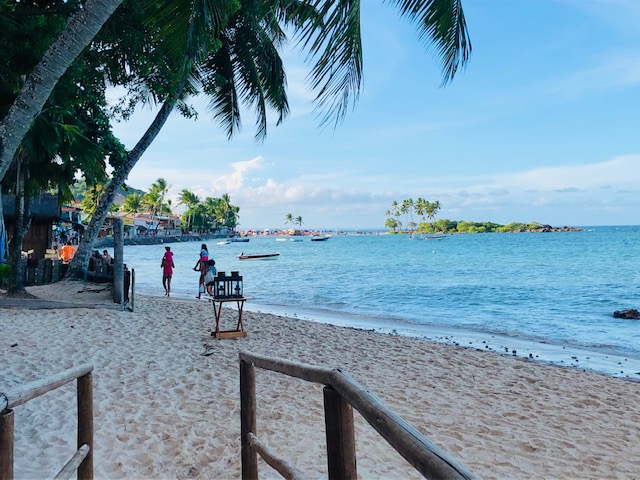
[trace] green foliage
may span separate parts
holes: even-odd
[[[421,223],[418,228],[418,233],[447,233],[451,234],[458,233],[490,233],[494,232],[505,233],[511,232],[515,233],[520,232],[541,232],[548,231],[553,228],[548,225],[544,225],[534,222],[528,224],[517,222],[513,222],[506,225],[502,225],[491,222],[454,221],[447,219],[440,219],[431,223]]]
[[[9,278],[12,270],[11,265],[7,264],[0,264],[0,279],[2,279]]]
[[[405,216],[405,222],[410,232],[415,231],[427,233],[433,231],[433,227],[427,223],[427,219],[434,219],[441,208],[441,205],[439,201],[430,202],[420,197],[415,201],[411,198],[404,200],[400,203],[396,201],[392,202],[390,209],[385,212],[387,219],[385,223],[385,228],[394,230],[403,227],[399,217]],[[413,219],[414,213],[420,220],[417,224]],[[389,222],[392,216],[396,217],[394,222]]]

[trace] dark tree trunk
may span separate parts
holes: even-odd
[[[9,279],[8,294],[13,294],[26,291],[25,286],[25,272],[22,266],[22,248],[24,239],[31,223],[31,215],[29,202],[25,199],[25,188],[28,172],[25,166],[18,160],[17,169],[17,182],[15,206],[15,223],[13,236],[9,246],[10,263],[12,268]]]
[[[101,198],[89,224],[85,230],[76,252],[71,262],[66,278],[86,280],[90,256],[98,237],[99,232],[114,200],[118,188],[124,184],[130,172],[157,135],[173,110],[177,99],[181,95],[184,85],[177,89],[176,94],[165,102],[150,126],[131,152],[127,156],[126,160],[115,171],[104,193]]]

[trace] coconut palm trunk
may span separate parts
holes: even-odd
[[[12,268],[10,277],[9,278],[8,293],[10,295],[26,291],[25,286],[25,272],[22,266],[22,248],[25,237],[31,223],[31,218],[30,205],[26,198],[25,186],[28,174],[28,170],[18,158],[16,181],[17,185],[15,199],[15,216],[14,233],[9,248],[10,263]]]
[[[71,20],[65,29],[47,51],[40,62],[26,80],[24,86],[0,124],[0,180],[2,180],[13,159],[18,147],[53,90],[58,81],[72,63],[99,31],[102,26],[123,0],[87,0],[86,4]]]
[[[175,94],[165,102],[152,123],[122,164],[116,169],[89,223],[79,244],[78,249],[71,262],[66,278],[86,280],[90,256],[98,237],[100,229],[116,196],[117,189],[124,184],[130,172],[165,124],[184,88],[184,84],[179,86]]]
[[[0,181],[3,179],[21,142],[61,77],[81,52],[92,40],[107,20],[123,0],[88,0],[85,4],[71,20],[65,29],[45,53],[40,62],[29,76],[20,92],[7,113],[0,123]],[[0,202],[0,216],[3,215],[2,202]]]

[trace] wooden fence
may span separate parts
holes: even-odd
[[[93,479],[93,396],[92,375],[93,365],[83,365],[46,378],[28,383],[16,389],[6,392],[0,392],[0,480],[13,480],[14,451],[14,413],[13,408],[77,379],[77,402],[78,422],[77,443],[78,449],[54,479],[69,479],[77,469],[77,479]]]
[[[240,352],[241,444],[242,479],[258,479],[257,454],[286,479],[300,479],[303,475],[287,462],[268,449],[256,436],[256,410],[255,367],[264,369],[323,385],[327,451],[328,475],[330,480],[357,478],[353,413],[354,407],[378,433],[415,468],[426,478],[441,479],[474,479],[478,478],[459,462],[433,444],[423,435],[388,408],[373,394],[365,389],[346,373],[339,369],[328,369],[244,352]]]

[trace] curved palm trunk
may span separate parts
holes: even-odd
[[[27,79],[20,93],[14,101],[7,114],[0,123],[0,181],[3,179],[11,163],[19,145],[30,128],[33,121],[40,112],[60,78],[85,47],[89,44],[107,20],[123,0],[87,0],[84,6],[71,20],[65,29],[45,53],[42,59]],[[2,202],[0,202],[0,216],[3,215]]]
[[[4,177],[18,147],[31,126],[32,122],[39,113],[60,78],[81,52],[91,41],[106,21],[120,4],[123,0],[87,0],[86,4],[71,20],[65,29],[47,51],[40,62],[26,80],[24,86],[0,124],[0,180]]]
[[[69,278],[86,280],[90,256],[98,237],[99,231],[115,198],[117,189],[124,184],[127,177],[132,169],[155,138],[165,123],[173,109],[177,99],[181,94],[184,86],[180,86],[172,97],[165,102],[150,126],[131,152],[127,156],[126,160],[115,171],[105,191],[79,244],[78,249],[71,262],[66,277]]]

